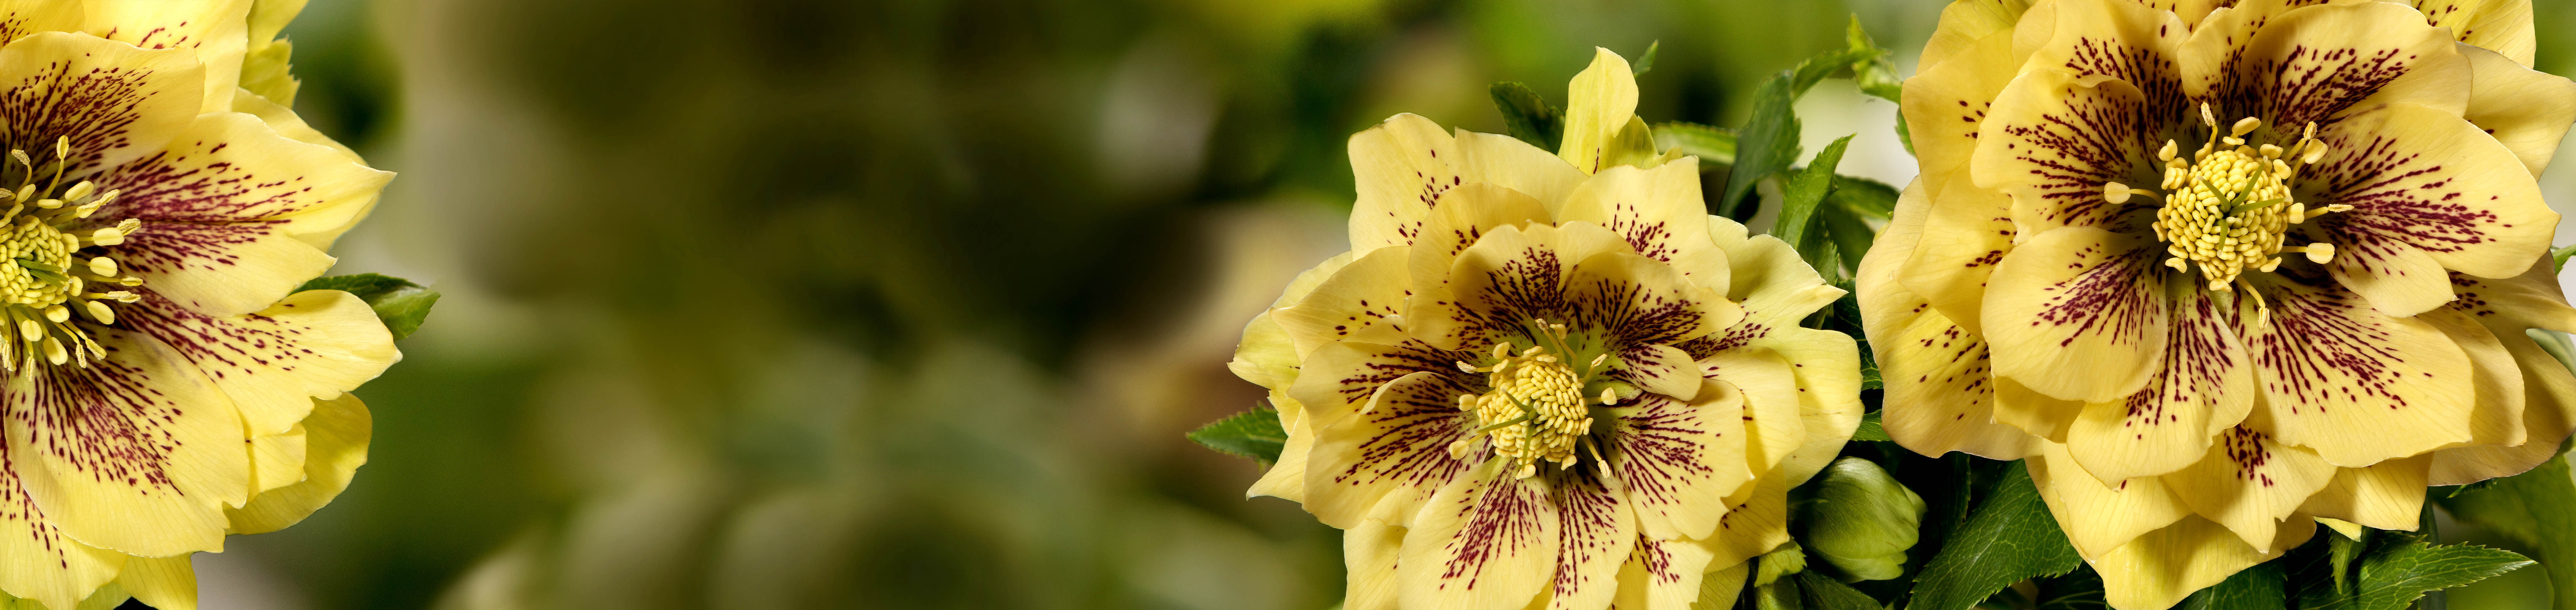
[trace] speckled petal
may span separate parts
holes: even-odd
[[[353,395],[344,393],[333,400],[317,400],[311,414],[300,425],[305,434],[305,448],[301,467],[301,479],[283,487],[263,491],[238,508],[227,508],[225,512],[233,534],[256,534],[280,530],[299,522],[329,503],[347,487],[359,467],[367,463],[372,429],[372,418],[365,405]]]
[[[1998,267],[1984,305],[1995,373],[2054,398],[2108,403],[2129,396],[2147,385],[2168,349],[2170,308],[2164,296],[2166,283],[2150,238],[2077,226],[2055,229],[2015,249]],[[2069,352],[2087,355],[2079,360],[2062,357]]]
[[[1708,538],[1727,508],[1726,497],[1744,487],[1752,473],[1740,465],[1746,464],[1746,398],[1731,385],[1705,381],[1698,399],[1687,403],[1650,394],[1623,405],[1636,410],[1619,417],[1602,451],[1609,464],[1608,474],[1630,501],[1643,535],[1659,540]]]
[[[1396,567],[1401,607],[1418,609],[1463,610],[1524,607],[1546,589],[1556,564],[1562,533],[1558,510],[1542,478],[1516,478],[1497,471],[1491,463],[1477,473],[1452,480],[1426,503],[1405,537]]]
[[[226,522],[221,507],[242,505],[249,495],[250,477],[243,422],[224,392],[171,348],[146,336],[119,329],[84,325],[111,356],[84,367],[39,365],[13,376],[6,424],[12,467],[37,505],[71,538],[93,546],[141,556],[169,556],[196,551],[221,551]]]
[[[314,398],[330,398],[372,379],[401,358],[388,331],[368,303],[348,293],[334,290],[300,292],[256,313],[221,317],[207,316],[165,300],[147,284],[143,301],[119,308],[119,325],[147,334],[176,351],[209,376],[237,406],[253,434],[279,434],[306,417]]]
[[[2087,404],[2067,432],[2065,441],[2074,458],[2100,480],[2115,481],[2174,472],[2198,462],[2205,464],[2221,432],[2240,423],[2253,408],[2258,390],[2247,354],[2231,326],[2231,312],[2205,291],[2189,290],[2176,301],[2162,365],[2143,389],[2119,400]]]
[[[339,229],[352,221],[393,176],[358,164],[333,148],[299,142],[278,135],[253,115],[224,112],[202,115],[164,150],[116,167],[94,178],[101,189],[119,189],[120,196],[90,219],[101,227],[129,218],[143,220],[143,228],[109,250],[118,263],[175,302],[208,315],[224,316],[258,311],[281,299],[298,285],[328,269],[334,259],[294,235]]]
[[[2422,320],[2391,317],[2368,309],[2362,299],[2326,278],[2285,265],[2278,273],[2249,276],[2270,304],[2269,324],[2243,329],[2267,398],[2247,424],[2286,444],[2312,448],[2337,466],[2359,467],[2471,440],[2470,417],[2474,402],[2473,373],[2466,354],[2442,332]],[[2250,310],[2239,314],[2249,326],[2259,320]]]
[[[2311,235],[2322,235],[2337,242],[2336,259],[2379,256],[2380,250],[2364,245],[2387,241],[2420,249],[2447,269],[2490,278],[2511,277],[2525,271],[2529,262],[2546,250],[2559,215],[2548,208],[2521,161],[2510,150],[2472,124],[2435,109],[2408,104],[2398,104],[2363,112],[2318,131],[2330,148],[2319,166],[2302,171],[2294,192],[2311,209],[2331,204],[2351,204],[2352,211],[2323,215],[2309,222]]]
[[[2511,149],[2533,176],[2539,176],[2553,158],[2572,121],[2576,121],[2576,83],[2559,76],[2530,69],[2492,51],[2463,45],[2458,51],[2469,60],[2473,73],[2471,94],[2463,117]]]
[[[147,2],[105,1],[87,2],[84,30],[93,35],[149,49],[186,49],[206,66],[202,112],[216,112],[228,109],[240,78],[241,65],[249,43],[247,17],[253,4],[252,0],[156,0]]]
[[[1397,526],[1414,527],[1413,514],[1432,493],[1467,471],[1470,465],[1450,455],[1448,446],[1473,428],[1473,416],[1458,409],[1457,396],[1476,393],[1453,363],[1467,354],[1430,350],[1417,345],[1397,346],[1336,342],[1319,349],[1306,360],[1306,367],[1290,392],[1304,407],[1315,440],[1308,459],[1304,506],[1326,524],[1347,529],[1366,519],[1378,519]],[[1378,390],[1405,376],[1426,371],[1432,372],[1386,388],[1382,397]],[[1361,414],[1373,396],[1380,400],[1375,410]]]
[[[2182,470],[2159,477],[2172,492],[2199,516],[2235,532],[2245,545],[2267,552],[2286,550],[2269,548],[2284,520],[2306,520],[2294,514],[2309,497],[2327,486],[2338,470],[2308,449],[2280,444],[2262,433],[2238,426],[2224,432],[2202,460]]]

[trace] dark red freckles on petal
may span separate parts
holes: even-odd
[[[2408,403],[2391,389],[2401,376],[2388,365],[2404,360],[2385,346],[2390,334],[2371,320],[2367,304],[2338,286],[2319,284],[2316,277],[2282,275],[2309,284],[2305,287],[2269,290],[2265,293],[2273,309],[2269,328],[2255,332],[2255,363],[2273,372],[2276,379],[2264,381],[2271,400],[2286,402],[2292,413],[2323,413],[2334,403],[2358,405],[2367,402],[2398,410]]]
[[[88,367],[41,366],[34,369],[34,389],[18,401],[10,416],[20,422],[32,437],[30,449],[51,455],[102,482],[129,484],[145,495],[180,493],[163,467],[182,443],[164,427],[186,414],[173,398],[150,386],[150,374],[114,356],[118,349],[110,347],[110,358],[92,361]],[[115,345],[134,340],[129,334],[91,327],[104,344]]]
[[[2338,242],[2359,245],[2383,240],[2410,245],[2428,252],[2456,252],[2488,241],[2485,226],[2501,224],[2502,218],[2485,207],[2488,203],[2465,195],[2473,185],[2459,184],[2445,173],[2443,160],[2425,158],[2419,153],[2399,149],[2396,141],[2372,135],[2365,143],[2358,138],[2339,135],[2328,140],[2334,149],[2353,151],[2329,163],[2309,184],[2324,192],[2324,202],[2353,205],[2351,212],[2320,217],[2319,228],[2336,236]]]
[[[1599,465],[1586,461],[1552,479],[1560,482],[1555,485],[1561,540],[1553,586],[1556,597],[1570,597],[1585,587],[1616,586],[1614,582],[1586,582],[1581,567],[1611,560],[1610,554],[1617,553],[1620,547],[1636,538],[1632,532],[1622,539],[1616,511],[1621,499],[1602,484],[1598,477]]]
[[[1483,493],[1460,499],[1459,505],[1449,508],[1467,517],[1468,521],[1446,546],[1449,558],[1445,563],[1440,587],[1446,589],[1454,583],[1472,591],[1480,583],[1485,564],[1508,555],[1531,552],[1546,548],[1552,541],[1541,540],[1545,533],[1540,520],[1556,518],[1545,504],[1547,499],[1537,487],[1505,476],[1483,485]],[[1465,583],[1449,582],[1464,577]]]
[[[2147,262],[2155,253],[2139,250],[2119,254],[2050,289],[2059,293],[2049,298],[2049,304],[2040,311],[2032,325],[2074,326],[2078,330],[2061,343],[2061,347],[2071,344],[2076,337],[2087,335],[2108,335],[2118,342],[2127,342],[2162,305],[2156,286],[2162,285],[2163,273]],[[2095,244],[2078,251],[2079,259],[2105,256],[2105,245]]]
[[[138,108],[155,94],[143,88],[152,71],[123,68],[93,68],[77,72],[69,65],[57,60],[31,80],[19,82],[0,91],[0,125],[10,126],[0,140],[0,146],[25,151],[42,163],[51,161],[58,138],[69,137],[72,168],[68,175],[86,175],[104,159],[106,151],[131,147],[127,130],[141,117]]]

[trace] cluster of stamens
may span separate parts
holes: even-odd
[[[76,361],[85,368],[91,358],[105,358],[105,349],[70,321],[75,312],[99,324],[114,324],[115,315],[108,302],[133,303],[141,297],[123,288],[142,285],[141,278],[123,274],[114,260],[104,256],[80,254],[85,247],[117,245],[140,227],[140,220],[128,219],[81,235],[65,229],[80,224],[117,197],[118,191],[99,192],[94,182],[82,181],[64,187],[62,175],[70,164],[67,137],[57,140],[54,160],[41,169],[24,150],[10,150],[10,160],[26,172],[18,188],[0,191],[0,201],[14,201],[0,219],[0,254],[10,261],[0,265],[0,369],[11,371],[34,366],[39,358],[56,365]],[[38,177],[52,175],[40,188]]]
[[[2306,123],[2300,139],[2287,149],[2273,144],[2250,145],[2244,136],[2261,127],[2263,121],[2249,116],[2234,123],[2223,137],[2207,103],[2200,107],[2203,120],[2214,137],[2186,160],[2178,156],[2178,144],[2170,139],[2158,153],[2165,169],[2160,187],[2167,192],[2153,228],[2158,238],[2168,244],[2166,266],[2185,272],[2198,268],[2210,291],[2230,291],[2248,268],[2270,273],[2283,261],[2277,254],[2300,251],[2317,264],[2330,261],[2335,251],[2330,243],[2284,245],[2288,227],[2324,214],[2349,210],[2349,205],[2336,204],[2313,210],[2294,200],[2289,185],[2301,169],[2317,163],[2328,150],[2325,142],[2315,137],[2316,124]],[[2117,205],[2133,195],[2156,195],[2150,191],[2113,182],[2105,185],[2105,199]]]
[[[1495,343],[1489,356],[1496,362],[1483,368],[1464,362],[1456,363],[1465,372],[1487,374],[1490,391],[1483,394],[1463,394],[1457,397],[1460,410],[1474,413],[1480,425],[1475,434],[1459,439],[1448,448],[1453,456],[1463,456],[1474,439],[1489,438],[1493,451],[1519,479],[1535,475],[1538,462],[1553,462],[1562,469],[1572,466],[1594,423],[1591,404],[1616,405],[1618,393],[1605,385],[1596,398],[1585,394],[1586,385],[1607,370],[1608,354],[1603,353],[1578,370],[1560,359],[1560,354],[1571,354],[1566,325],[1535,321],[1533,335],[1543,344],[1515,352],[1510,341]]]

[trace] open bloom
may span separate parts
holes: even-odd
[[[1823,468],[1859,421],[1857,345],[1840,333],[1796,327],[1801,318],[1839,297],[1787,244],[1705,213],[1694,158],[1653,153],[1632,115],[1636,91],[1626,62],[1604,50],[1575,82],[1564,149],[1555,156],[1510,137],[1442,129],[1421,117],[1403,114],[1353,137],[1350,147],[1360,195],[1351,220],[1352,251],[1327,261],[1293,283],[1274,308],[1250,323],[1233,368],[1268,389],[1291,435],[1281,459],[1250,492],[1298,501],[1327,524],[1346,530],[1350,609],[1417,608],[1683,608],[1702,596],[1702,574],[1732,567],[1787,542],[1784,491]]]
[[[2490,1],[2471,8],[2347,0],[2164,10],[2123,0],[2054,0],[2029,4],[1967,0],[1949,8],[1903,103],[1923,170],[1863,267],[1859,295],[1889,387],[1885,423],[1898,442],[1928,455],[1958,450],[2001,459],[2030,458],[2030,470],[2076,548],[2102,572],[2116,608],[2160,608],[2307,539],[2318,517],[2338,526],[2413,529],[2426,484],[2456,484],[2519,472],[2545,460],[2569,433],[2570,375],[2525,335],[2527,328],[2576,329],[2543,254],[2558,219],[2541,201],[2534,180],[2576,114],[2576,83],[2530,70],[2528,4]]]
[[[245,2],[39,2],[0,6],[0,170],[0,360],[5,419],[0,419],[0,591],[62,610],[130,594],[162,609],[194,606],[189,553],[221,550],[225,534],[271,531],[292,524],[334,497],[363,458],[368,426],[364,406],[344,394],[399,359],[388,333],[363,301],[339,291],[290,292],[331,265],[329,242],[359,220],[389,177],[307,127],[284,107],[237,87],[251,29],[272,36],[291,10]]]

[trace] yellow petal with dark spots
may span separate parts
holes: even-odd
[[[2025,243],[2005,258],[1996,271],[1983,307],[1988,318],[1999,322],[1987,325],[1986,334],[1993,347],[1994,372],[2053,398],[2110,403],[2143,389],[2160,365],[2169,344],[2169,305],[2164,297],[2165,281],[2150,242],[2135,235],[2113,233],[2092,227],[2072,226],[2053,230]],[[2066,353],[2086,354],[2086,358],[2063,358]]]

